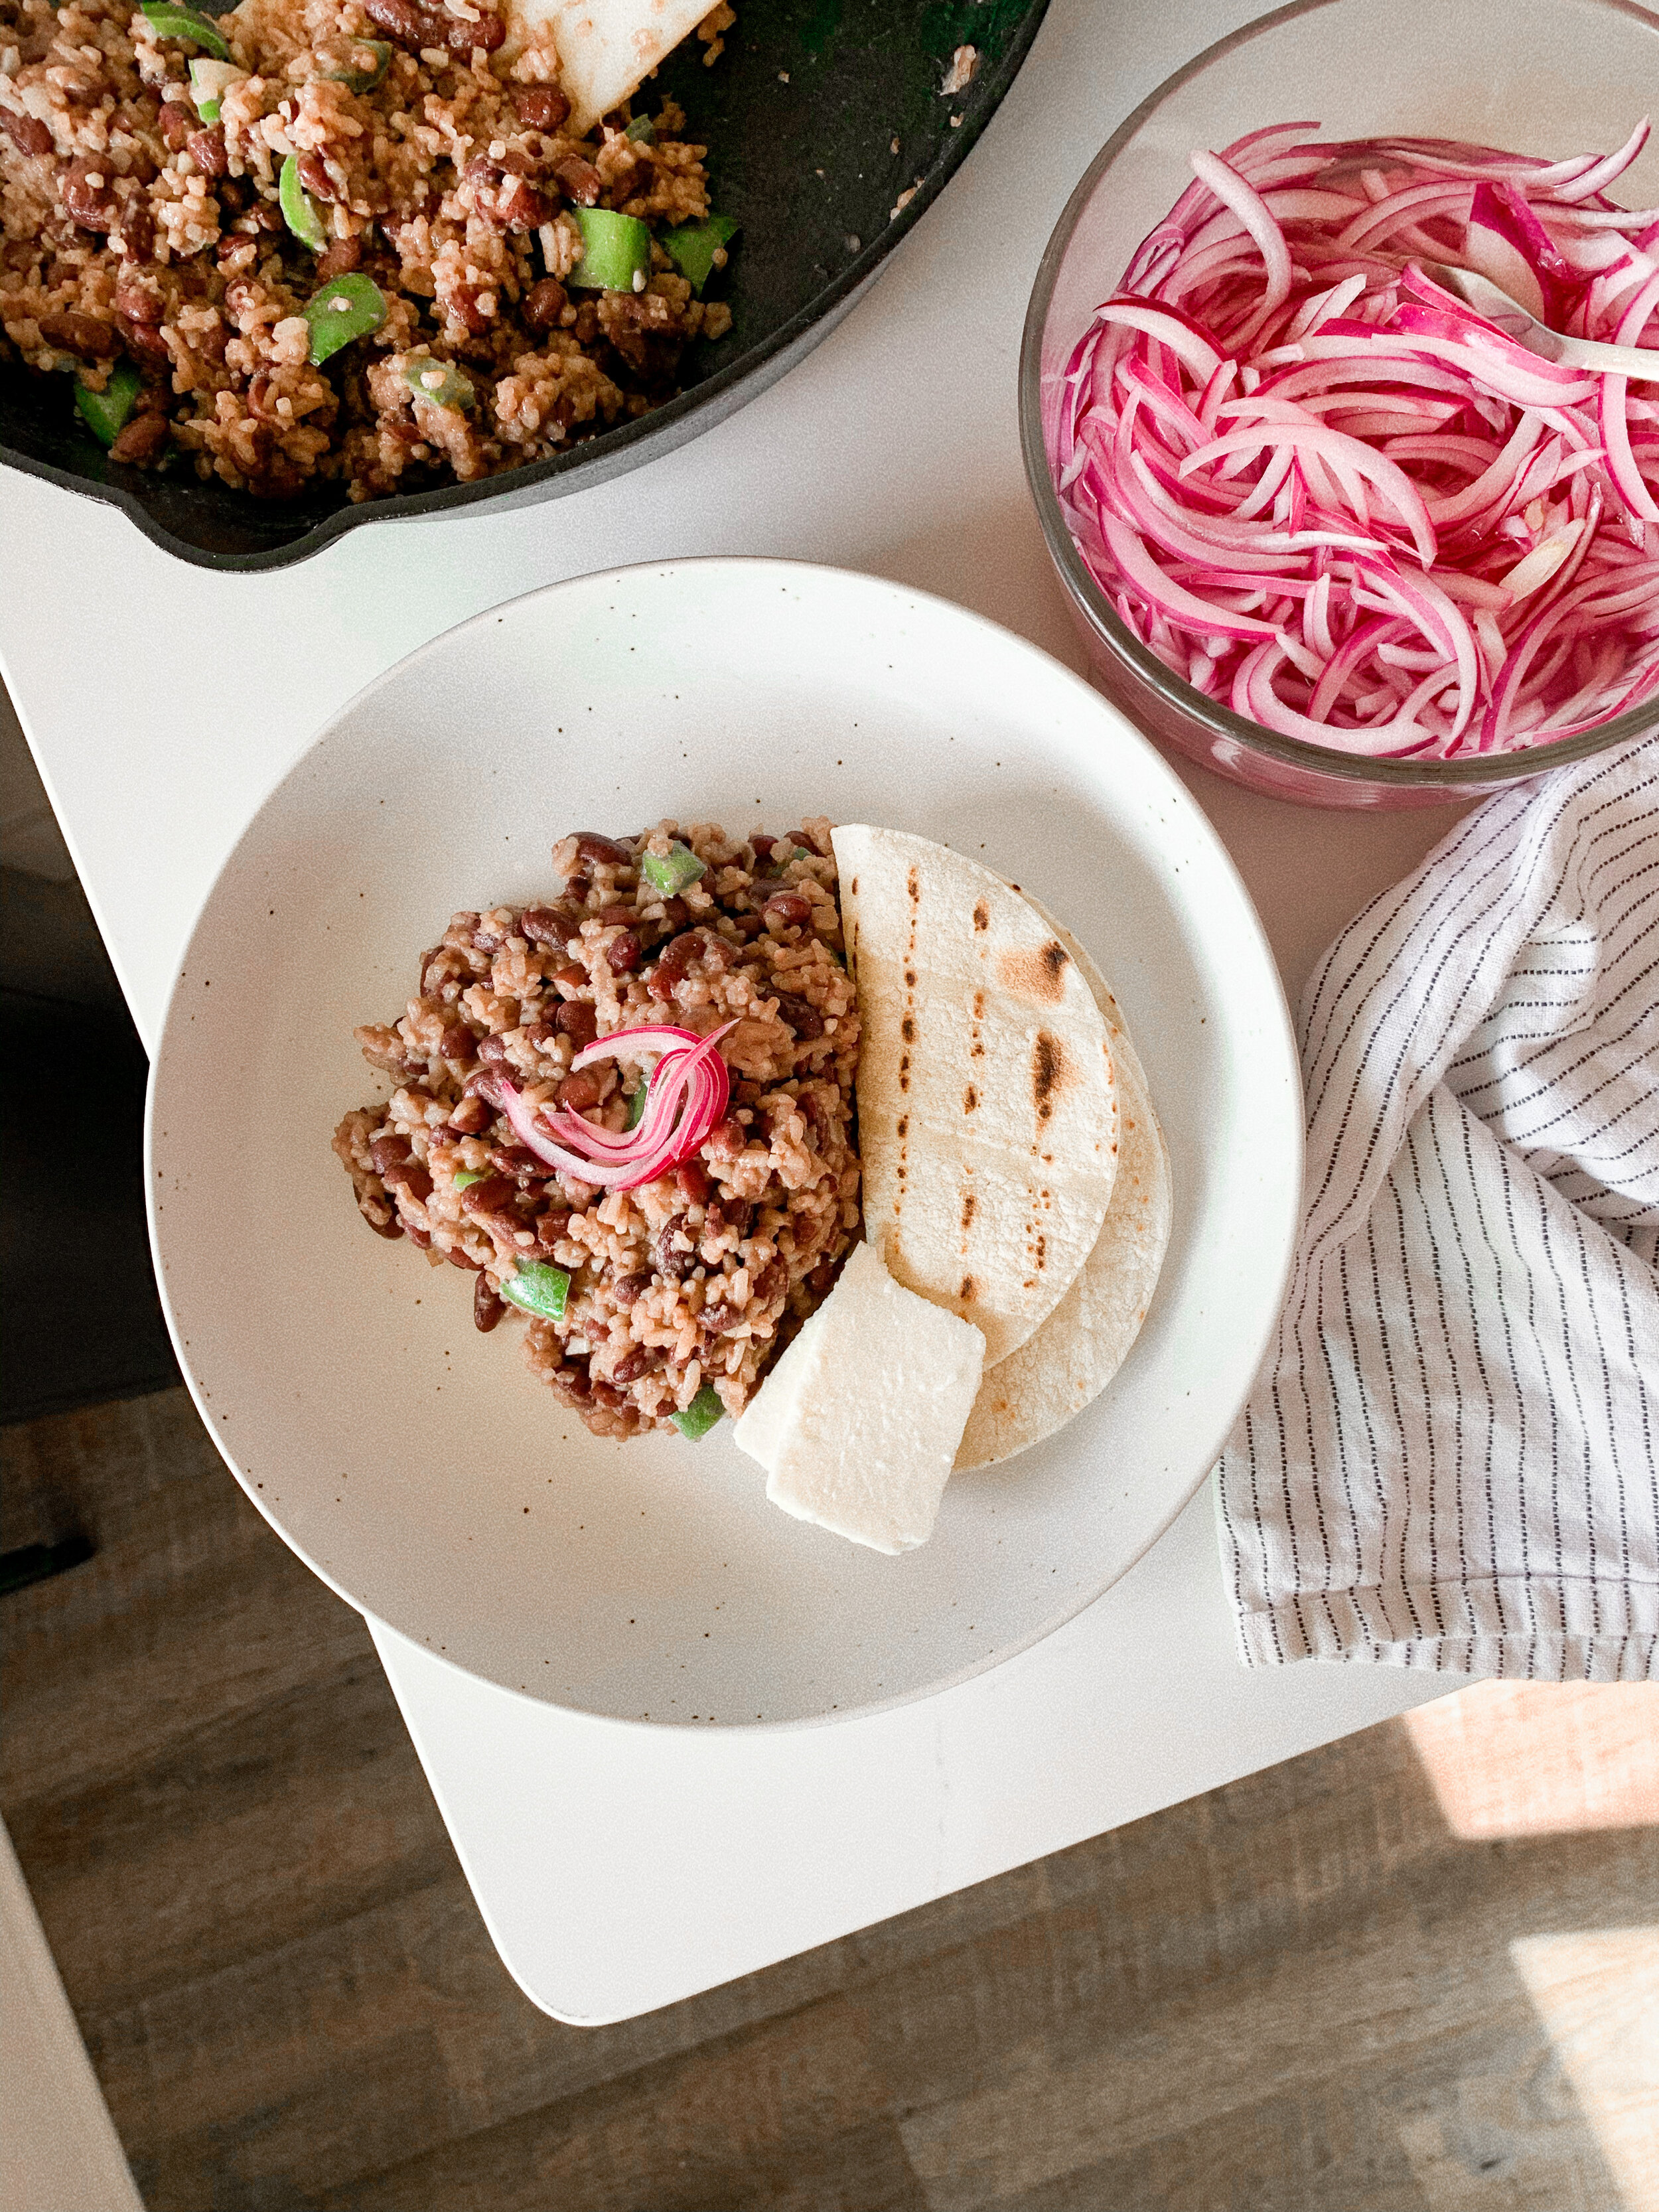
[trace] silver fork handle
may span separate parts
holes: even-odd
[[[1619,374],[1634,380],[1659,383],[1659,351],[1583,339],[1552,331],[1555,349],[1554,358],[1560,365],[1607,374]]]

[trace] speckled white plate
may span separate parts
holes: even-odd
[[[1203,1479],[1249,1389],[1282,1297],[1302,1170],[1300,1096],[1293,1044],[1276,970],[1248,897],[1218,842],[1177,780],[1110,704],[1044,654],[963,610],[868,577],[771,562],[717,560],[626,570],[556,585],[477,618],[416,653],[346,708],[259,810],[205,902],[173,991],[151,1084],[149,1177],[157,1267],[179,1355],[204,1419],[253,1502],[306,1561],[348,1601],[486,1680],[558,1705],[654,1724],[803,1723],[915,1698],[983,1669],[1045,1636],[1109,1588],[1169,1523]],[[1149,1323],[1110,1389],[1058,1437],[1015,1460],[952,1482],[932,1544],[896,1559],[855,1549],[767,1505],[763,1472],[732,1448],[729,1422],[702,1440],[596,1441],[524,1368],[514,1326],[482,1339],[471,1326],[471,1279],[365,1231],[329,1141],[342,1112],[379,1094],[350,1030],[401,1008],[418,957],[455,909],[547,895],[551,840],[574,826],[630,830],[660,815],[782,827],[805,811],[893,824],[954,845],[1030,888],[1076,931],[1111,979],[1145,1061],[1173,1160],[1175,1231]]]

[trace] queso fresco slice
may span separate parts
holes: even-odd
[[[738,1424],[736,1441],[754,1457],[769,1451],[768,1498],[793,1516],[890,1555],[915,1547],[929,1537],[982,1373],[984,1343],[979,1330],[892,1281],[873,1246],[855,1246],[836,1287]]]

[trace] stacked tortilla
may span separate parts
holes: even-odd
[[[977,1326],[985,1338],[984,1374],[954,1462],[958,1471],[1003,1460],[1052,1434],[1101,1393],[1121,1364],[1145,1320],[1168,1242],[1170,1211],[1169,1162],[1140,1065],[1110,990],[1079,944],[1032,900],[959,854],[888,830],[849,824],[834,833],[845,931],[856,982],[863,1037],[857,1084],[866,1232],[896,1281]]]

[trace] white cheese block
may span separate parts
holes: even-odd
[[[544,25],[550,29],[559,60],[561,86],[573,107],[564,128],[570,136],[585,136],[602,116],[621,105],[710,10],[714,0],[508,0],[507,13],[511,33],[519,43]]]
[[[820,1328],[828,1301],[809,1318],[785,1351],[738,1419],[732,1432],[735,1444],[770,1473],[786,1414],[793,1402],[809,1346]]]
[[[985,1340],[980,1329],[893,1281],[872,1245],[856,1246],[830,1296],[790,1351],[794,1363],[771,1380],[783,1382],[781,1412],[763,1418],[760,1440],[770,1451],[768,1499],[794,1516],[884,1553],[897,1554],[927,1540],[982,1374]]]

